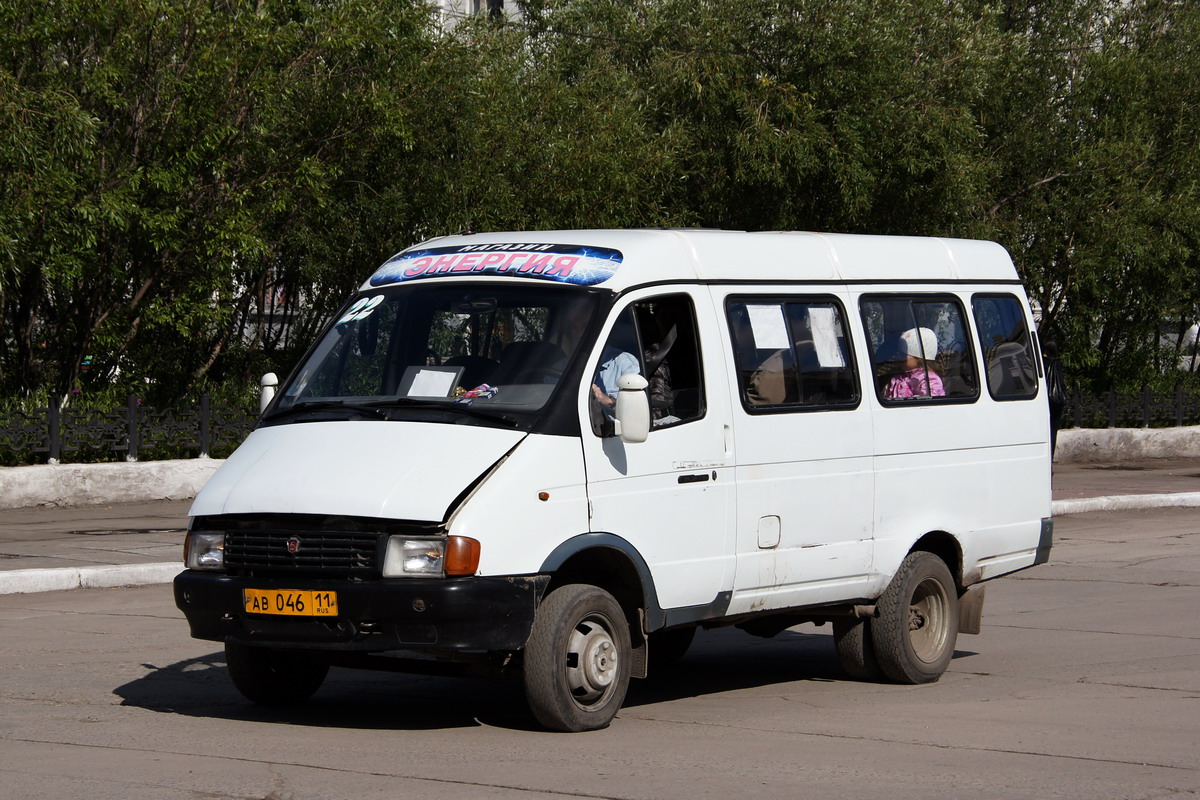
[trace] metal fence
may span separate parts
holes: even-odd
[[[1100,395],[1084,394],[1078,391],[1072,393],[1062,421],[1063,428],[1121,428],[1176,427],[1200,424],[1200,395],[1185,391],[1180,387],[1169,393],[1154,392],[1145,386],[1140,392],[1131,394],[1111,390]]]
[[[0,412],[0,465],[15,465],[39,463],[151,460],[228,455],[255,426],[257,415],[246,408],[213,402],[207,394],[196,404],[156,408],[142,405],[137,397],[131,395],[124,406],[105,411],[90,409],[60,408],[54,404],[31,411]]]

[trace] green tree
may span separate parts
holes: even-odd
[[[409,185],[424,199],[430,233],[473,230],[618,227],[675,224],[685,221],[662,208],[661,199],[673,178],[671,144],[655,131],[641,101],[643,95],[628,73],[597,63],[572,71],[568,80],[560,63],[572,53],[530,39],[521,28],[477,21],[458,26],[439,48],[437,61],[426,65],[430,92],[422,104],[424,124],[414,152],[419,170]]]
[[[1103,389],[1112,381],[1129,389],[1172,368],[1158,348],[1162,322],[1196,312],[1200,149],[1195,114],[1200,74],[1200,11],[1195,4],[1165,0],[1046,0],[1031,4],[1011,4],[1001,18],[1009,42],[1005,57],[1012,80],[997,86],[988,115],[988,137],[1001,170],[989,219],[996,237],[1009,246],[1044,316],[1043,337],[1060,339],[1068,366]]]
[[[576,70],[595,69],[604,64],[629,72],[656,129],[672,143],[676,175],[668,207],[702,225],[750,229],[795,228],[902,233],[945,233],[966,231],[985,203],[990,168],[973,108],[987,88],[996,37],[984,21],[953,4],[912,0],[633,0],[576,0],[536,6],[534,17],[537,35],[575,53]]]
[[[2,340],[0,385],[7,394],[49,387],[59,394],[79,385],[154,381],[160,392],[176,393],[204,377],[222,352],[238,347],[253,297],[282,276],[298,291],[320,285],[314,299],[323,307],[326,281],[312,278],[331,263],[305,257],[298,266],[291,258],[311,240],[294,233],[321,225],[329,248],[352,226],[343,215],[361,209],[338,202],[354,188],[343,176],[384,143],[401,151],[411,144],[402,99],[414,66],[429,47],[427,9],[410,3],[204,2],[189,0],[61,2],[9,4],[0,9],[0,75],[6,136],[0,158],[4,194],[0,222],[4,318],[19,322]],[[81,376],[80,363],[93,354],[93,371]]]
[[[285,370],[325,317],[383,258],[415,240],[463,230],[689,225],[752,229],[803,229],[994,238],[1009,248],[1069,366],[1098,384],[1146,381],[1170,365],[1157,343],[1164,318],[1188,325],[1200,302],[1200,144],[1194,114],[1200,89],[1200,4],[1174,0],[525,0],[525,22],[501,24],[482,18],[442,31],[431,8],[418,0],[16,0],[0,6],[0,393],[136,388],[169,398],[212,379],[248,383],[260,370]],[[269,314],[280,303],[288,324]]]

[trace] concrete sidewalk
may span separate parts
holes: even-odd
[[[183,537],[191,500],[168,501],[60,508],[41,506],[0,511],[0,594],[37,592],[86,587],[108,587],[169,582],[181,570]]]
[[[182,545],[190,499],[135,503],[111,503],[103,505],[56,507],[41,506],[0,511],[0,594],[36,592],[87,587],[108,587],[169,582],[181,569]],[[1200,458],[1162,458],[1108,463],[1075,462],[1056,465],[1053,477],[1053,512],[1056,516],[1083,512],[1174,506],[1200,506]]]

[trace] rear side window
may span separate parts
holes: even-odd
[[[978,397],[978,378],[964,313],[957,298],[950,296],[926,295],[873,295],[862,298],[860,309],[870,348],[876,393],[882,404],[895,406],[915,403],[969,401]]]
[[[1037,395],[1038,379],[1032,341],[1021,301],[1013,295],[975,295],[971,301],[984,357],[987,382],[990,394],[997,400],[1029,399]]]
[[[744,407],[751,412],[852,408],[859,404],[860,394],[841,304],[832,298],[765,298],[730,298],[726,308],[736,356],[741,397]]]

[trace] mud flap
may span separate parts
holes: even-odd
[[[975,585],[967,589],[958,599],[959,615],[959,634],[977,634],[981,633],[982,615],[985,596],[986,586]]]
[[[638,623],[636,627],[631,626],[631,643],[632,649],[631,678],[646,678],[648,674],[648,634],[646,634],[646,626],[645,609],[638,608]]]

